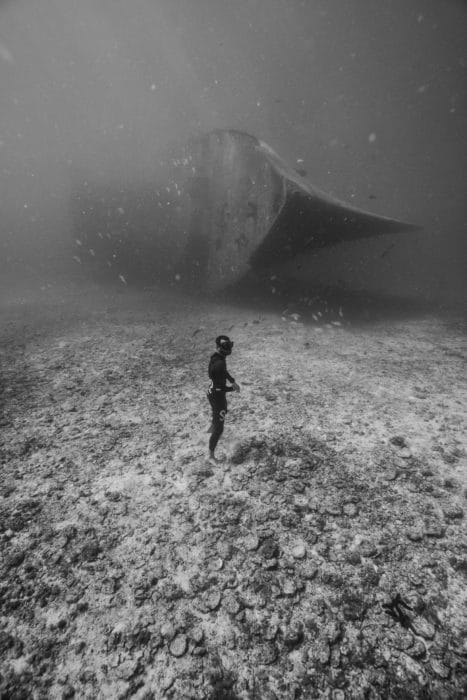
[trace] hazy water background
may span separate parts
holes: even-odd
[[[0,3],[0,235],[2,276],[32,276],[42,284],[59,271],[76,268],[70,249],[69,196],[78,173],[103,183],[118,180],[134,182],[153,177],[160,154],[170,144],[182,143],[192,135],[219,126],[246,130],[266,141],[290,163],[306,170],[310,181],[331,194],[372,211],[421,224],[425,230],[416,234],[359,242],[310,255],[286,267],[299,277],[324,282],[344,281],[352,286],[449,303],[461,303],[465,299],[467,259],[465,194],[467,150],[466,63],[467,4],[459,0],[305,0],[79,0],[6,0]]]

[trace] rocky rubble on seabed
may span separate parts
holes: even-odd
[[[22,297],[8,305],[0,293],[0,405],[0,695],[1,699],[127,698],[163,700],[293,700],[297,698],[458,698],[466,696],[466,636],[465,439],[464,329],[433,318],[356,328],[315,320],[299,323],[295,317],[208,304],[159,295],[65,287]],[[205,461],[209,411],[204,392],[206,366],[216,333],[229,332],[237,345],[228,367],[241,384],[241,393],[231,398],[226,429],[218,451],[228,458],[213,467]]]
[[[370,481],[364,467],[348,467],[344,458],[323,442],[300,433],[263,432],[237,443],[226,461],[212,467],[189,448],[169,472],[162,466],[149,471],[143,462],[112,460],[102,475],[76,458],[64,457],[47,473],[38,459],[35,466],[43,481],[26,498],[21,487],[24,460],[46,446],[34,439],[16,445],[16,453],[4,458],[0,520],[2,558],[0,600],[1,698],[189,698],[200,700],[257,698],[262,700],[302,698],[465,698],[467,651],[464,606],[466,565],[463,510],[441,494],[432,500],[432,479],[413,456],[395,470],[390,451],[382,456],[378,477]]]

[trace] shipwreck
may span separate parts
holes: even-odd
[[[123,186],[99,188],[87,184],[74,191],[73,228],[80,261],[85,258],[132,276],[168,275],[213,290],[232,285],[250,271],[264,272],[270,266],[312,250],[362,238],[418,230],[416,225],[377,215],[333,198],[310,184],[305,177],[284,162],[267,144],[244,132],[233,130],[216,130],[190,141],[179,153],[165,160],[157,182],[130,189]]]

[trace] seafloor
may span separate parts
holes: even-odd
[[[3,291],[1,303],[1,368],[2,384],[0,522],[0,698],[161,698],[289,700],[295,698],[465,698],[467,657],[465,498],[466,494],[466,342],[461,321],[434,313],[351,322],[345,307],[318,314],[312,305],[269,308],[202,301],[154,289],[137,291],[70,284]],[[229,367],[242,389],[232,397],[219,454],[224,460],[214,467],[206,461],[208,435],[207,364],[215,335],[225,332],[236,341]]]

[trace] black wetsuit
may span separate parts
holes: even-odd
[[[227,410],[227,406],[226,393],[233,391],[233,387],[225,386],[228,379],[232,384],[235,380],[227,371],[225,356],[217,352],[211,356],[208,370],[211,381],[211,385],[208,391],[207,395],[212,411],[212,417],[211,436],[209,442],[209,451],[214,451],[224,428],[224,421]]]

